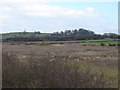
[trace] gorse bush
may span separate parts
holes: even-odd
[[[19,55],[13,53],[3,52],[3,88],[104,88],[106,83],[104,79],[104,75],[102,72],[102,71],[98,73],[93,73],[89,67],[85,70],[81,70],[77,61],[73,62],[73,64],[72,65],[68,63],[71,60],[65,60],[57,56],[50,56],[50,55],[42,57],[40,56],[36,56],[32,53],[27,57],[23,60],[26,60],[26,62],[23,62],[19,56]]]

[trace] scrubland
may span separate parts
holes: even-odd
[[[117,88],[118,86],[118,46],[110,46],[90,45],[82,44],[84,45],[76,44],[47,44],[43,45],[39,44],[31,44],[25,45],[27,44],[17,44],[3,43],[2,48],[2,62],[3,76],[2,78],[3,88]]]

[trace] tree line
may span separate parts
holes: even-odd
[[[55,32],[45,36],[37,37],[43,34],[42,33],[38,31],[36,33],[36,31],[31,34],[33,35],[28,35],[30,36],[26,35],[30,33],[23,31],[25,32],[19,33],[23,36],[9,37],[4,39],[4,38],[1,40],[6,41],[63,41],[78,40],[92,40],[103,39],[107,38],[120,39],[120,35],[119,35],[115,33],[104,33],[103,35],[99,34],[96,34],[92,31],[81,28],[79,29],[72,30],[68,30],[57,32]],[[7,35],[8,34],[4,34],[3,37]]]

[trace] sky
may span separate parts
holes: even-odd
[[[0,0],[0,33],[17,32],[21,32],[25,30],[28,32],[40,31],[42,33],[50,33],[58,31],[58,32],[68,30],[68,29],[71,30],[82,28],[93,31],[96,33],[101,33],[99,34],[108,33],[118,33],[118,0],[85,0],[59,0]]]

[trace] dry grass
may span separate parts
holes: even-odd
[[[8,45],[7,49],[6,46],[3,46],[3,55],[2,53],[3,59],[3,88],[117,88],[118,84],[117,78],[118,80],[117,63],[117,50],[116,52],[117,48],[115,49],[114,47],[111,51],[108,46],[103,48],[99,46],[99,47],[96,48],[96,46],[86,46],[70,45],[61,47],[47,46],[38,46],[34,45],[30,46],[20,45],[21,46],[15,45]],[[94,52],[93,54],[91,53]],[[111,54],[112,56],[109,55]]]

